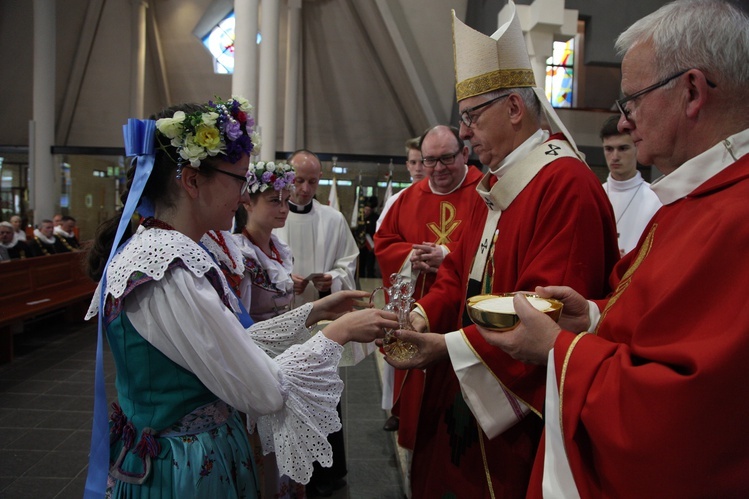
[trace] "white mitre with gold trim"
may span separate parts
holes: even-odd
[[[509,19],[502,23],[497,31],[489,37],[469,27],[457,18],[453,9],[452,13],[453,23],[454,64],[455,69],[457,101],[499,89],[525,87],[537,87],[519,20],[515,14],[516,10],[514,2],[509,1],[510,8],[503,9],[499,16],[509,15]]]
[[[579,157],[584,160],[584,155],[578,151],[576,144],[547,99],[544,91],[536,85],[534,75],[521,26],[517,16],[515,2],[509,0],[507,5],[500,13],[498,19],[499,27],[490,37],[469,27],[458,18],[452,9],[452,21],[456,88],[456,102],[475,96],[498,90],[525,87],[532,88],[536,95],[551,127],[563,133]]]

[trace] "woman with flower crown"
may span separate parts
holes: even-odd
[[[248,173],[249,185],[247,199],[238,212],[236,218],[238,232],[232,237],[242,256],[243,277],[239,285],[240,299],[254,322],[270,319],[290,310],[294,296],[294,284],[291,278],[293,262],[290,247],[271,233],[273,229],[284,226],[289,210],[288,202],[295,176],[292,168],[288,163],[261,162],[251,163]],[[285,476],[280,476],[274,454],[267,454],[258,461],[262,496],[280,499],[305,498],[305,486]],[[306,341],[309,336],[297,337],[299,343]],[[257,457],[259,450],[251,437]]]
[[[280,472],[304,484],[311,476],[313,460],[329,466],[332,456],[324,436],[341,427],[335,408],[343,387],[336,370],[343,344],[349,341],[370,341],[397,324],[393,315],[372,308],[345,314],[303,344],[289,347],[272,359],[264,351],[299,335],[319,320],[340,315],[366,294],[351,291],[345,299],[305,306],[284,315],[246,328],[246,314],[216,262],[198,242],[208,230],[229,230],[235,212],[246,196],[249,156],[254,147],[248,101],[236,97],[228,101],[175,107],[160,113],[156,122],[132,120],[125,129],[128,152],[138,156],[128,174],[129,181],[124,213],[100,227],[89,257],[89,273],[102,281],[87,316],[100,314],[115,362],[118,400],[110,422],[110,463],[106,495],[110,497],[189,497],[258,498],[256,473],[246,433],[237,413],[242,411],[255,421],[265,450],[277,454]],[[98,464],[91,461],[86,489],[99,491]],[[128,226],[134,205],[144,218],[133,234]],[[92,438],[92,457],[100,446]],[[124,227],[123,245],[118,245]]]
[[[291,277],[293,263],[291,249],[272,232],[275,228],[284,227],[289,211],[289,199],[295,176],[292,168],[288,163],[261,162],[250,164],[248,175],[249,183],[248,200],[243,206],[246,221],[240,232],[234,236],[244,257],[245,274],[241,284],[241,298],[254,322],[274,317],[291,309],[294,284]]]

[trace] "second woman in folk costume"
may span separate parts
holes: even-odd
[[[270,232],[275,228],[284,226],[289,210],[288,202],[294,179],[292,167],[286,163],[259,162],[251,163],[248,173],[249,186],[246,199],[236,218],[239,232],[232,237],[241,254],[243,277],[239,285],[240,298],[254,322],[270,319],[290,310],[294,295],[291,274],[293,262],[290,248]],[[279,476],[275,454],[257,456],[261,451],[253,434],[250,439],[256,454],[261,485],[261,496],[282,499],[297,499],[305,497],[305,486],[285,476]],[[296,338],[299,343],[306,341],[309,336],[304,334]],[[272,356],[275,352],[265,351]]]
[[[234,236],[244,258],[245,276],[240,286],[241,298],[253,320],[258,321],[273,317],[291,309],[291,302],[294,296],[291,275],[293,260],[289,246],[272,233],[273,229],[283,227],[289,212],[289,199],[295,176],[292,167],[286,163],[258,162],[250,165],[248,176],[250,183],[248,191],[248,201],[244,203],[243,207],[247,215],[246,222],[239,233]]]

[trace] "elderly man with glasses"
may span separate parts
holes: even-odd
[[[522,325],[506,335],[483,331],[489,341],[520,359],[539,364],[548,363],[545,455],[539,456],[530,497],[548,497],[552,490],[559,497],[746,497],[749,486],[749,432],[739,420],[749,412],[749,400],[740,393],[749,375],[749,311],[744,291],[749,273],[746,256],[749,240],[749,15],[723,0],[674,1],[632,25],[617,39],[617,47],[623,54],[619,130],[633,137],[639,163],[655,165],[665,175],[651,186],[664,205],[654,216],[635,249],[621,260],[610,277],[616,289],[606,300],[589,302],[567,287],[548,287],[537,291],[563,299],[566,315],[558,325],[531,311],[524,300],[515,299]]]
[[[469,152],[455,127],[439,125],[427,130],[419,139],[420,158],[426,174],[425,179],[405,190],[388,212],[375,236],[375,250],[385,286],[391,286],[390,277],[393,272],[408,275],[415,279],[414,298],[419,299],[429,290],[446,255],[456,247],[465,229],[470,226],[469,215],[476,211],[484,214],[487,210],[475,190],[482,176],[479,170],[466,164]],[[424,381],[423,370],[398,370],[394,375],[393,414],[399,418],[398,444],[410,452],[413,448]]]
[[[619,256],[613,212],[600,183],[581,158],[578,150],[535,82],[513,1],[501,13],[501,28],[490,38],[454,19],[453,28],[461,138],[469,142],[482,163],[490,169],[476,188],[486,207],[469,216],[459,245],[444,261],[432,289],[417,302],[417,312],[411,313],[414,326],[425,333],[402,333],[402,337],[417,344],[420,352],[412,362],[389,361],[394,367],[427,368],[411,471],[412,498],[455,497],[524,498],[543,425],[545,367],[527,366],[487,343],[465,314],[465,298],[484,293],[504,293],[533,290],[537,286],[559,281],[594,296],[603,297],[609,289],[605,280]],[[550,134],[541,127],[543,112],[549,124],[563,133]]]

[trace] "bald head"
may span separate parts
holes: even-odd
[[[303,150],[293,154],[288,162],[293,166],[296,175],[295,179],[294,188],[291,195],[291,201],[297,205],[304,206],[310,203],[314,197],[316,193],[322,173],[322,166],[320,161],[315,154],[309,151]]]

